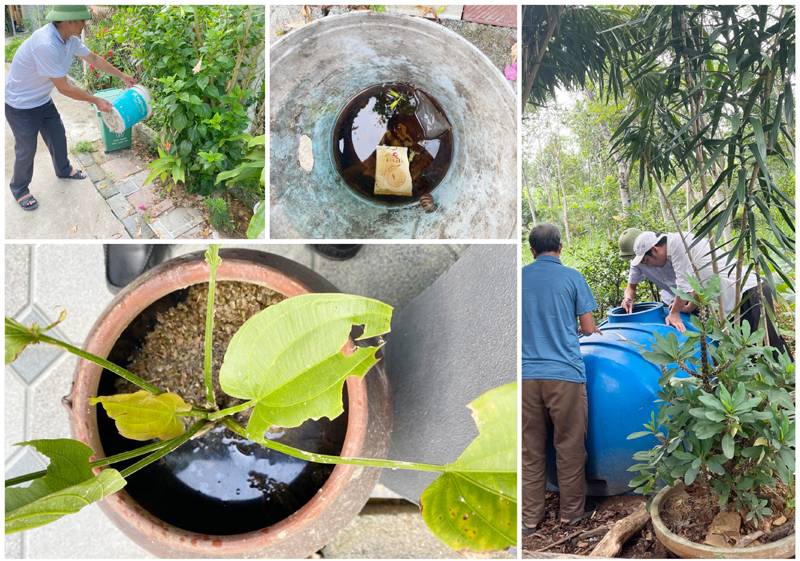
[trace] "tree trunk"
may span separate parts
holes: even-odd
[[[566,243],[567,246],[571,246],[571,242],[567,210],[567,197],[561,174],[561,148],[560,137],[556,136],[556,160],[557,176],[562,196],[562,210],[565,233]]]
[[[527,197],[527,199],[532,218],[532,225],[536,226],[537,223],[535,210],[532,204],[532,201],[530,193],[530,187],[527,180],[527,173],[526,175],[524,163],[522,167],[523,178],[523,182]]]
[[[612,155],[617,168],[622,214],[626,216],[628,208],[631,206],[630,185],[630,166],[628,161],[624,159],[618,152],[614,152]],[[601,117],[599,120],[600,131],[610,150],[612,135],[605,120]],[[595,103],[595,98],[591,89],[586,90],[588,100],[592,103]]]
[[[548,7],[548,26],[543,38],[536,37],[534,42],[533,61],[530,60],[531,56],[523,56],[523,67],[525,71],[523,75],[523,110],[528,99],[539,68],[550,41],[555,31],[557,20]],[[559,14],[563,12],[564,6],[556,6]],[[526,7],[523,5],[523,22],[524,20],[524,11]],[[526,50],[523,55],[531,54]]]

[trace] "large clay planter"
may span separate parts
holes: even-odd
[[[653,527],[658,538],[665,547],[674,554],[682,558],[701,559],[721,558],[730,559],[787,559],[795,556],[795,535],[792,534],[782,539],[772,543],[758,546],[738,548],[730,547],[719,547],[696,543],[676,535],[667,528],[660,516],[661,508],[672,494],[683,488],[683,482],[677,481],[675,487],[666,487],[658,493],[652,503],[650,511]]]
[[[355,517],[366,502],[380,474],[380,469],[337,465],[316,496],[288,518],[257,531],[236,535],[208,535],[185,531],[162,521],[143,509],[124,489],[100,502],[101,508],[126,535],[155,555],[174,558],[303,558],[313,553],[329,541]],[[84,348],[95,355],[106,358],[123,331],[134,318],[155,301],[176,290],[208,281],[208,270],[203,253],[199,252],[166,262],[139,278],[118,295],[97,321],[86,341]],[[382,360],[362,379],[351,377],[346,380],[349,402],[347,429],[341,456],[382,458],[386,456],[390,435],[392,411],[389,381]],[[338,292],[333,286],[311,270],[281,257],[257,251],[231,249],[221,251],[222,263],[217,272],[217,279],[248,282],[262,285],[290,297],[310,292]],[[77,366],[72,395],[64,400],[72,409],[72,428],[74,437],[92,447],[96,452],[94,459],[103,458],[104,454],[98,431],[95,407],[89,405],[89,398],[96,395],[103,368],[82,359]]]

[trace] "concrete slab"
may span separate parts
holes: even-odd
[[[202,223],[203,219],[199,212],[191,208],[182,207],[178,207],[162,215],[153,222],[151,226],[158,236],[162,238],[176,238],[185,233],[192,228]]]
[[[109,239],[125,230],[120,222],[113,216],[101,195],[90,180],[77,181],[55,178],[49,153],[44,143],[39,141],[34,162],[34,173],[31,185],[32,193],[39,202],[39,207],[33,211],[23,211],[14,199],[9,189],[5,190],[4,200],[5,208],[5,239],[68,239],[89,238]],[[8,181],[13,174],[14,156],[14,137],[6,121],[5,126],[5,175]],[[67,112],[62,110],[62,120]],[[70,105],[62,102],[61,106]]]
[[[100,166],[106,173],[117,181],[121,181],[130,176],[140,171],[140,167],[126,157],[119,157],[119,158],[103,163]]]
[[[106,180],[106,174],[104,170],[97,164],[92,164],[84,169],[90,180],[94,183]]]
[[[132,205],[127,200],[124,195],[120,193],[108,199],[108,204],[115,216],[120,220],[129,217],[134,211]]]
[[[32,414],[28,419],[29,424],[27,434],[36,435],[37,439],[71,438],[71,431],[69,427],[69,416],[66,409],[61,406],[61,399],[70,393],[78,357],[66,353],[57,364],[32,384],[30,388],[30,404],[33,412],[40,412],[47,411],[47,414]]]
[[[439,541],[428,528],[419,514],[419,508],[408,503],[390,504],[368,504],[354,520],[322,550],[322,557],[336,559],[377,559],[389,557],[397,559],[461,559],[462,556]]]
[[[128,178],[121,181],[115,182],[114,187],[122,194],[127,197],[131,195],[139,190],[139,186]]]
[[[130,203],[142,214],[152,207],[156,206],[157,202],[162,200],[162,196],[153,182],[143,186],[143,180],[137,181],[138,174],[127,179],[126,182],[137,187],[133,192],[126,194]],[[163,199],[166,201],[172,199]],[[168,209],[161,210],[163,212]]]
[[[119,190],[114,186],[110,180],[103,180],[96,183],[95,182],[95,186],[104,198],[104,199],[108,199],[118,194],[119,194]]]
[[[5,246],[5,255],[6,259],[5,268],[6,273],[5,280],[5,306],[6,314],[12,317],[16,316],[29,302],[30,262],[31,247],[27,245],[10,245]]]
[[[76,157],[84,167],[87,167],[96,164],[95,159],[91,153],[74,153]]]
[[[5,457],[7,462],[17,451],[13,444],[25,441],[25,431],[26,413],[25,409],[26,399],[26,384],[14,371],[10,366],[6,366],[5,371],[4,399],[5,411],[4,437],[5,447]]]

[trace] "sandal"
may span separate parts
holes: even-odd
[[[79,170],[75,170],[73,167],[73,171],[75,171],[74,175],[69,175],[62,178],[66,179],[77,180],[82,180],[86,178],[87,177],[85,173],[83,171]]]
[[[31,211],[36,209],[39,205],[38,201],[30,194],[29,194],[18,200],[18,204],[22,207],[23,210],[27,211]]]
[[[536,524],[532,526],[528,526],[523,520],[521,531],[523,536],[530,535],[536,532],[539,528],[539,524]]]

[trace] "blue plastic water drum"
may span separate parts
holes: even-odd
[[[681,344],[687,337],[663,322],[669,310],[662,303],[641,303],[635,305],[632,314],[619,307],[609,312],[608,319],[599,326],[603,333],[580,338],[581,352],[586,370],[589,419],[586,446],[588,457],[586,468],[587,494],[594,496],[608,496],[622,494],[632,491],[628,483],[636,474],[626,470],[634,464],[633,453],[651,448],[657,443],[655,437],[644,437],[631,440],[626,439],[632,433],[644,430],[643,424],[648,423],[652,412],[657,413],[660,404],[655,403],[659,389],[660,368],[644,359],[640,352],[640,345],[649,350],[655,340],[656,332],[665,337],[671,332],[676,334]],[[554,448],[548,444],[548,482],[557,487]],[[693,329],[689,314],[681,314],[686,330]]]
[[[113,111],[107,112],[103,112],[103,120],[110,131],[119,134],[131,128],[134,124],[151,116],[153,98],[147,89],[140,85],[135,85],[126,90],[112,102],[113,107]]]

